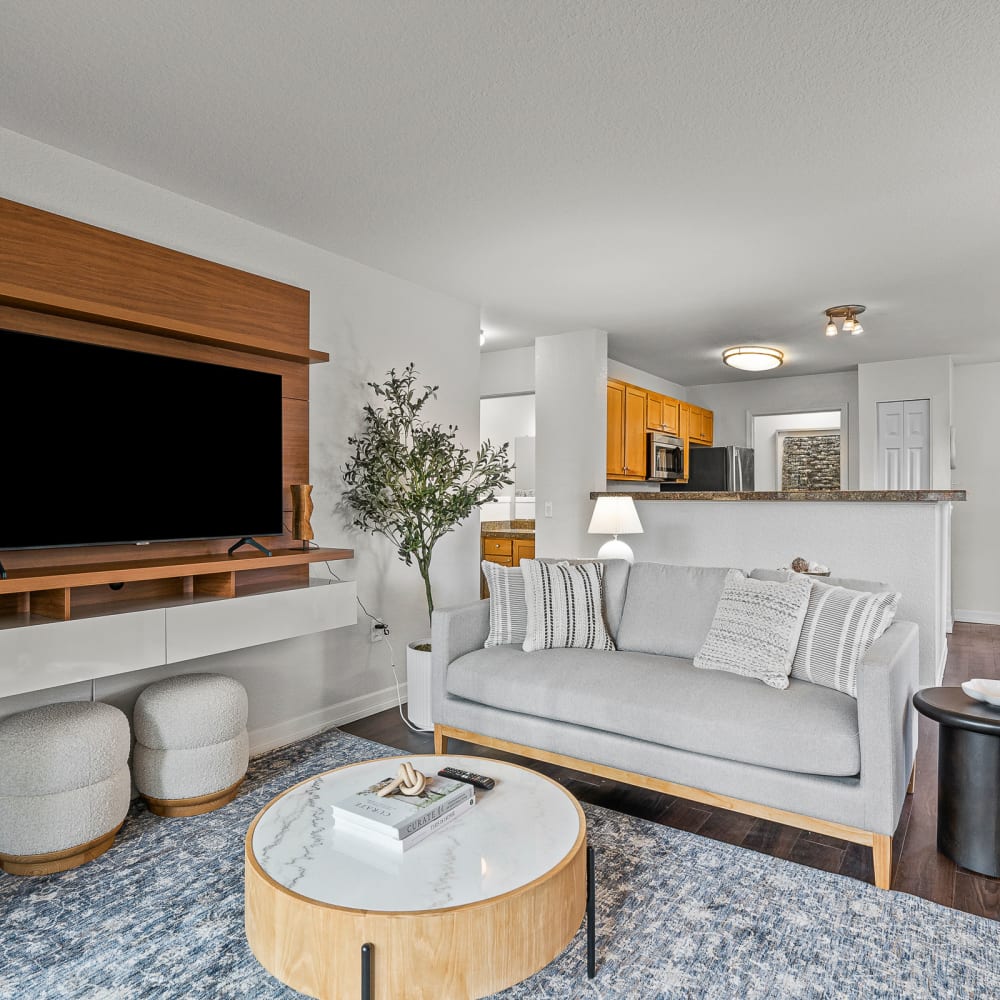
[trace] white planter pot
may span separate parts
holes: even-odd
[[[407,714],[411,722],[420,729],[433,729],[433,722],[431,706],[431,661],[430,640],[426,639],[407,644]],[[426,649],[418,649],[417,646],[426,646]]]

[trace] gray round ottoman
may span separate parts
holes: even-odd
[[[39,875],[65,871],[100,856],[111,846],[130,806],[131,784],[128,762],[130,739],[127,717],[118,709],[104,703],[74,702],[42,706],[0,720],[0,868],[14,875]]]
[[[136,741],[133,753],[133,769],[136,786],[153,813],[167,817],[197,815],[219,808],[234,799],[245,775],[249,758],[249,745],[246,727],[248,710],[247,695],[242,685],[231,678],[215,674],[188,674],[152,683],[141,692],[135,706],[133,720]]]

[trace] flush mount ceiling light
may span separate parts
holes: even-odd
[[[779,367],[784,362],[784,356],[782,352],[774,348],[759,346],[736,346],[723,351],[722,358],[726,365],[746,371],[762,371]]]
[[[836,336],[839,332],[835,320],[842,320],[842,331],[854,335],[858,335],[864,332],[861,324],[857,318],[867,308],[863,305],[855,304],[832,307],[825,310],[825,314],[828,320],[825,330],[826,336],[831,337]]]

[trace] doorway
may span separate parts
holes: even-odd
[[[847,454],[844,410],[803,411],[752,415],[750,422],[751,445],[754,449],[755,491],[844,490],[848,489]]]

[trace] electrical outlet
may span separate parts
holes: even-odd
[[[385,626],[382,623],[371,621],[370,639],[372,643],[380,642],[385,638],[386,630]]]
[[[544,501],[544,517],[553,517],[553,505],[551,501]]]

